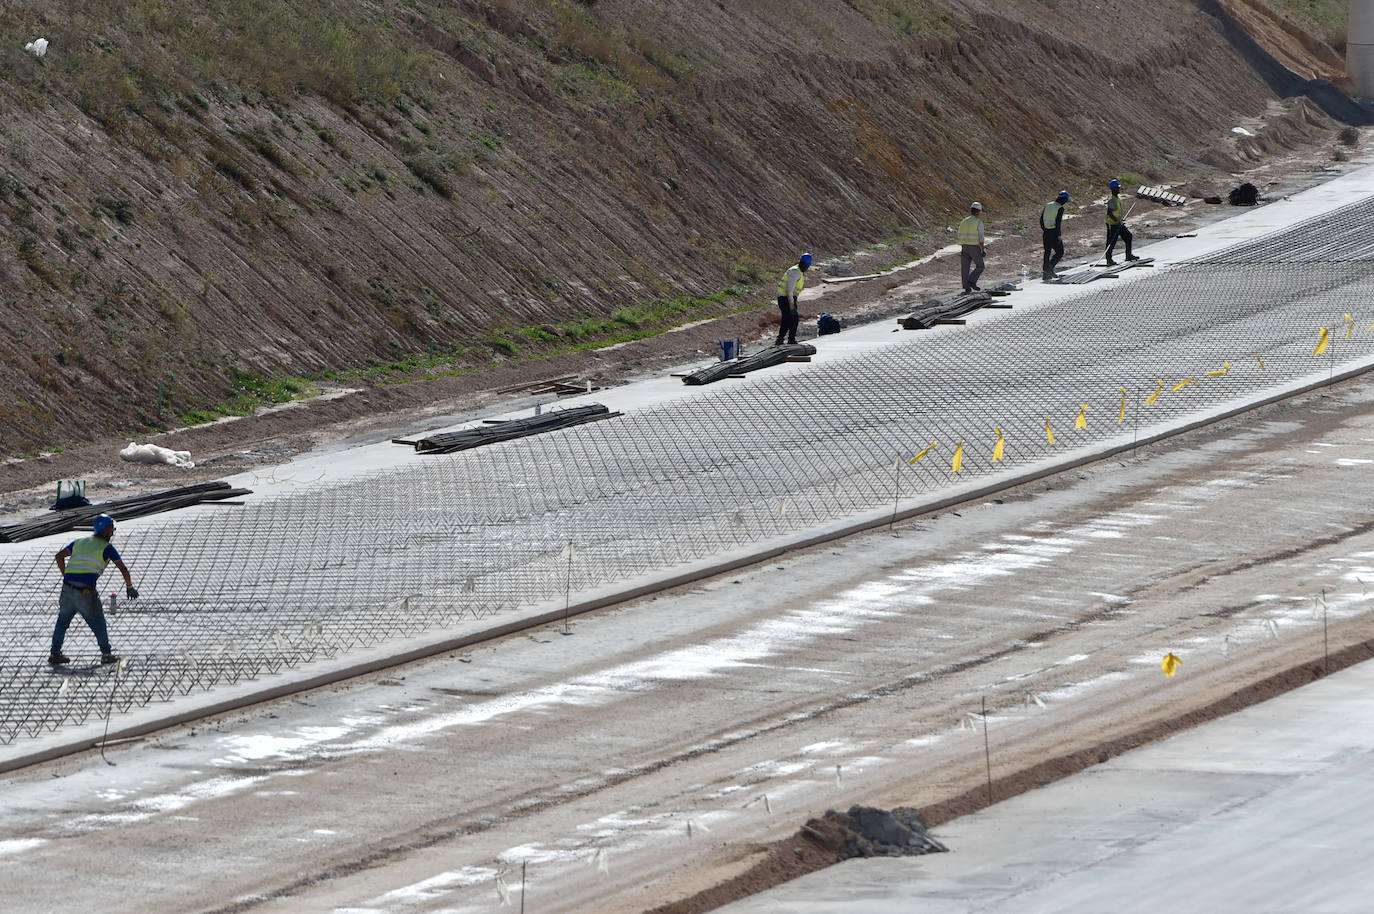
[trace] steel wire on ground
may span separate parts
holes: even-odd
[[[116,713],[430,631],[477,631],[495,615],[519,608],[560,605],[580,594],[941,492],[962,483],[992,480],[1080,448],[1187,421],[1221,406],[1374,357],[1374,313],[1352,314],[1351,303],[1374,301],[1374,243],[1364,238],[1374,201],[1326,218],[1320,246],[1305,225],[1090,294],[1049,303],[1028,313],[1004,312],[957,331],[919,336],[854,356],[711,388],[694,397],[617,418],[420,460],[404,468],[250,502],[229,514],[204,512],[122,532],[119,547],[137,576],[144,599],[120,602],[109,618],[113,639],[129,662],[113,691],[110,672],[63,675],[45,665],[58,588],[51,547],[15,546],[0,553],[0,743],[31,737]],[[82,663],[95,660],[93,641],[78,620],[68,634],[67,653]],[[1322,327],[1328,329],[1328,348],[1314,356]]]

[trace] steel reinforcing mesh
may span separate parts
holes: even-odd
[[[1123,284],[993,319],[951,332],[905,334],[890,347],[753,380],[721,382],[697,396],[605,421],[446,456],[418,456],[402,468],[278,497],[251,497],[244,507],[206,509],[121,533],[119,546],[144,596],[121,604],[109,621],[116,650],[130,659],[120,675],[58,675],[45,666],[59,586],[50,546],[0,546],[0,743],[14,740],[422,632],[478,630],[492,615],[576,598],[578,594],[891,505],[1018,469],[1133,431],[1180,423],[1215,407],[1374,356],[1374,313],[1353,314],[1353,302],[1374,302],[1374,244],[1365,228],[1374,210],[1371,200],[1322,221],[1318,245],[1312,226],[1302,225]],[[73,660],[95,660],[94,640],[78,618],[66,639]],[[1313,355],[1322,327],[1331,331],[1328,351]],[[952,457],[962,442],[962,471],[953,473]],[[1000,428],[1006,458],[992,460]]]

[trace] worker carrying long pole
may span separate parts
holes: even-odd
[[[804,252],[800,257],[798,263],[787,270],[780,279],[777,286],[777,301],[780,312],[780,325],[775,345],[781,345],[785,342],[795,345],[799,321],[798,298],[805,285],[805,273],[813,263],[813,254]]]
[[[67,630],[74,616],[80,614],[95,635],[102,654],[101,664],[116,663],[120,658],[113,653],[97,588],[97,581],[109,563],[113,562],[122,575],[126,586],[126,595],[131,599],[137,598],[139,594],[118,551],[110,542],[115,532],[114,518],[101,513],[93,519],[91,536],[73,541],[56,553],[55,562],[63,576],[57,621],[53,632],[49,664],[56,666],[70,662],[62,649]]]
[[[1125,223],[1126,214],[1119,194],[1121,186],[1119,180],[1113,179],[1108,184],[1110,195],[1107,202],[1106,223],[1107,231],[1106,266],[1114,266],[1115,262],[1112,257],[1117,240],[1123,240],[1125,245],[1125,261],[1134,261],[1140,259],[1132,254],[1132,234]]]

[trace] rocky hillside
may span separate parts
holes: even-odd
[[[1138,4],[1081,0],[745,0],[683,3],[672,0],[310,0],[274,5],[241,0],[8,3],[1,13],[0,96],[6,126],[0,142],[0,325],[0,456],[64,447],[118,432],[134,435],[297,394],[306,383],[377,383],[603,343],[766,302],[771,274],[806,247],[823,260],[887,240],[932,250],[946,242],[944,227],[975,197],[994,219],[1019,219],[1052,188],[1088,192],[1112,175],[1163,183],[1244,155],[1229,128],[1293,89],[1258,45],[1237,38],[1236,16],[1269,14],[1257,1],[1159,0],[1141,22]],[[1305,26],[1290,22],[1314,61],[1335,53]],[[40,59],[23,46],[42,35],[50,43]]]

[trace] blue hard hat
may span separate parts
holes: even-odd
[[[813,261],[813,255],[809,251],[800,255],[799,263],[808,266],[812,265]]]
[[[1122,186],[1119,181],[1113,178],[1108,185],[1109,189],[1118,189]]]
[[[1070,193],[1066,190],[1061,190],[1058,194],[1058,199],[1062,202],[1067,202],[1070,198]]]
[[[93,533],[97,535],[115,526],[115,522],[113,518],[106,514],[99,514],[92,520],[92,527]]]

